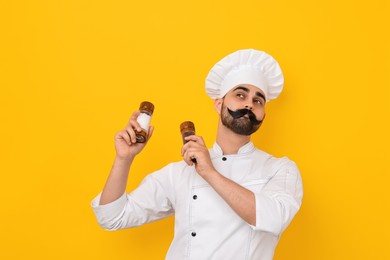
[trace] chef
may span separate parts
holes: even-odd
[[[189,259],[193,260],[212,259],[219,260],[272,259],[277,244],[282,233],[287,227],[301,206],[303,191],[300,173],[295,163],[286,157],[277,158],[255,147],[250,136],[259,129],[265,117],[265,107],[268,101],[277,98],[282,90],[284,82],[283,74],[276,60],[265,52],[251,49],[237,51],[227,56],[214,65],[206,78],[206,92],[214,102],[215,111],[219,114],[216,141],[209,150],[201,136],[194,135],[186,137],[187,142],[182,148],[183,161],[172,163],[148,175],[136,189],[126,195],[126,184],[131,165],[136,155],[140,153],[146,144],[136,143],[135,130],[141,130],[136,120],[139,111],[133,113],[127,126],[115,135],[116,156],[112,169],[102,193],[92,200],[92,207],[98,222],[106,230],[116,230],[138,226],[170,216],[175,215],[174,237],[165,259]],[[148,141],[154,128],[150,127]]]

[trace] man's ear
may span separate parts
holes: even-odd
[[[220,114],[221,112],[222,105],[223,101],[223,99],[219,98],[218,98],[214,100],[214,106],[217,113]]]

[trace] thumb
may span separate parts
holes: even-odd
[[[147,141],[150,139],[154,131],[154,127],[153,126],[149,126],[148,135]]]

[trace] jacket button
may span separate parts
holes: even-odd
[[[193,199],[196,200],[198,196],[197,195],[193,195]]]
[[[225,161],[228,159],[226,157],[222,157],[222,160]]]
[[[192,232],[191,234],[194,238],[196,236],[196,232]]]

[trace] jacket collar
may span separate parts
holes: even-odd
[[[244,145],[238,150],[237,155],[241,155],[253,152],[256,149],[253,143],[253,142],[250,141]],[[223,154],[223,152],[220,146],[219,146],[216,141],[213,146],[212,150],[214,154],[214,155],[218,156],[222,156]]]

